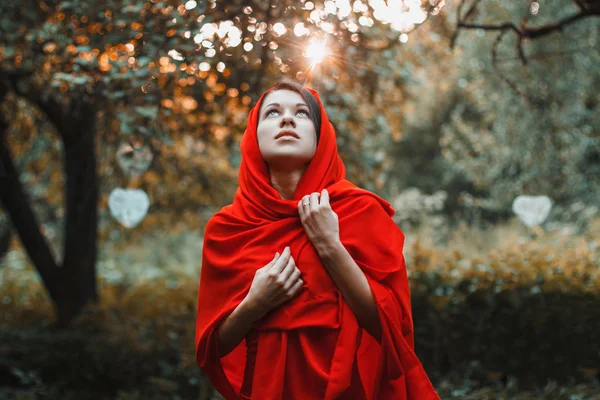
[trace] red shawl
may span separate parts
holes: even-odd
[[[404,235],[391,218],[395,212],[389,203],[371,192],[359,188],[345,179],[345,168],[337,150],[335,130],[328,119],[317,92],[311,90],[319,102],[322,119],[320,137],[315,155],[301,179],[292,200],[283,200],[270,184],[268,170],[259,152],[256,130],[260,105],[269,88],[249,114],[247,127],[241,142],[242,161],[239,173],[239,186],[232,204],[225,207],[212,217],[207,225],[204,238],[195,339],[197,362],[215,388],[228,400],[248,398],[250,389],[254,399],[440,399],[414,351],[414,337],[409,285],[403,252]],[[319,191],[328,188],[332,208],[339,218],[341,241],[366,276],[377,303],[382,329],[381,343],[377,341],[359,326],[354,315],[330,277],[305,233],[298,214],[297,203],[304,195]],[[282,252],[287,244],[303,276],[304,286],[295,298],[267,314],[232,352],[221,358],[218,353],[218,326],[246,296],[256,271],[272,260],[275,252]]]

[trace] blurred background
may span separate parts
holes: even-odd
[[[318,91],[338,135],[338,145],[350,181],[387,199],[397,211],[394,218],[407,237],[404,250],[411,284],[417,353],[442,398],[487,399],[600,399],[600,201],[600,1],[398,0],[257,1],[183,0],[28,1],[4,0],[0,5],[0,399],[218,399],[194,361],[195,314],[204,227],[209,217],[233,199],[240,160],[239,145],[248,112],[261,93],[285,75]]]

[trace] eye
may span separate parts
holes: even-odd
[[[273,113],[277,113],[278,115],[279,111],[277,109],[273,108],[273,109],[268,110],[265,112],[265,116],[268,117],[272,115]],[[305,116],[309,116],[309,111],[304,109],[301,109],[296,112],[297,114],[302,112]]]

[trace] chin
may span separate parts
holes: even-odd
[[[314,155],[304,154],[300,154],[296,151],[279,151],[263,155],[263,158],[268,165],[272,168],[277,168],[280,166],[284,169],[297,169],[306,167],[310,162]]]

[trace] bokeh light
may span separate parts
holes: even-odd
[[[306,51],[306,57],[312,60],[313,63],[320,63],[325,57],[327,53],[327,49],[325,41],[313,41],[308,47]]]
[[[273,31],[279,36],[281,36],[285,34],[287,30],[287,28],[282,23],[278,22],[273,25]]]

